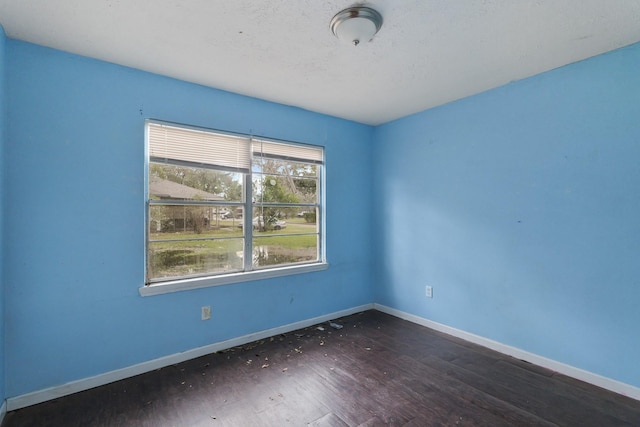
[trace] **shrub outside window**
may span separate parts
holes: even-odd
[[[287,268],[287,275],[297,266],[324,263],[322,216],[323,151],[321,147],[227,133],[155,121],[146,121],[146,134],[148,154],[147,185],[148,199],[147,210],[146,284],[150,285],[195,278],[237,276],[246,273]]]

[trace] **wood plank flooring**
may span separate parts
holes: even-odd
[[[466,342],[376,311],[368,311],[336,320],[344,328],[335,330],[327,323],[305,329],[203,357],[66,397],[8,413],[1,427],[54,426],[209,426],[383,426],[640,426],[640,402],[624,397]]]

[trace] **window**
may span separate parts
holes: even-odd
[[[146,127],[148,154],[148,183],[146,267],[146,284],[150,285],[203,278],[211,279],[206,285],[307,271],[306,266],[324,264],[322,215],[323,185],[323,148],[319,147],[201,129],[148,120]]]

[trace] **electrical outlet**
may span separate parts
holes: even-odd
[[[211,307],[209,306],[204,306],[202,307],[201,308],[201,320],[209,320],[211,317]]]
[[[433,298],[433,291],[432,286],[426,286],[425,291],[426,297],[429,298]]]

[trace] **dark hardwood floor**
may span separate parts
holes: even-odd
[[[640,426],[640,402],[607,391],[376,311],[368,311],[337,320],[343,329],[334,329],[327,323],[291,333],[213,354],[83,392],[8,413],[1,427],[34,426],[287,426],[369,426],[386,425],[409,426],[521,426],[539,425],[584,426]]]

